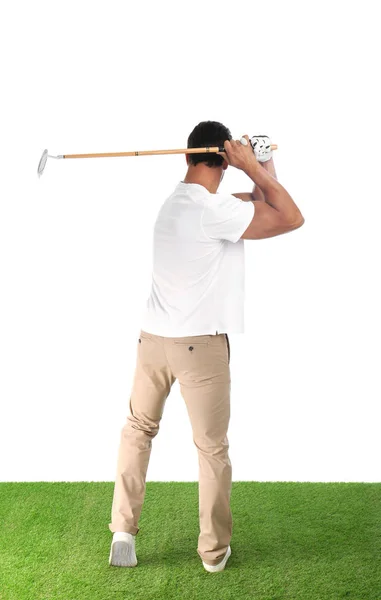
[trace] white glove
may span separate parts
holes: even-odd
[[[267,161],[271,159],[272,157],[271,141],[269,137],[265,135],[258,136],[253,136],[250,140],[252,146],[257,160],[262,163]]]

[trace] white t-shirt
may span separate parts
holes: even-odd
[[[255,209],[253,202],[241,200],[230,194],[222,193],[212,194],[201,184],[180,182],[161,207],[154,225],[152,286],[140,328],[149,333],[166,337],[177,337],[227,333],[244,333],[244,289],[245,285],[244,240],[239,238],[247,228],[253,217]]]

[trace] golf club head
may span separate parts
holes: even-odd
[[[43,172],[47,161],[48,155],[48,151],[49,150],[45,149],[42,155],[38,165],[38,174],[39,178],[41,176]]]

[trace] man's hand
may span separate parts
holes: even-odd
[[[247,141],[247,146],[243,145],[239,140],[226,140],[224,143],[225,152],[216,152],[220,155],[228,162],[228,164],[246,172],[255,168],[260,168],[260,163],[256,158],[252,147],[248,135],[243,136]]]
[[[272,158],[271,140],[268,136],[264,135],[260,136],[253,136],[250,140],[256,156],[257,160],[261,163],[266,162]]]

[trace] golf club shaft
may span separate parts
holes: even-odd
[[[214,147],[192,148],[181,149],[165,150],[134,151],[130,152],[102,153],[80,154],[72,154],[62,155],[63,158],[84,158],[107,157],[132,156],[147,155],[181,154],[184,153],[197,153],[220,152],[225,152],[225,147]],[[277,145],[272,143],[271,148],[273,150],[277,150]]]

